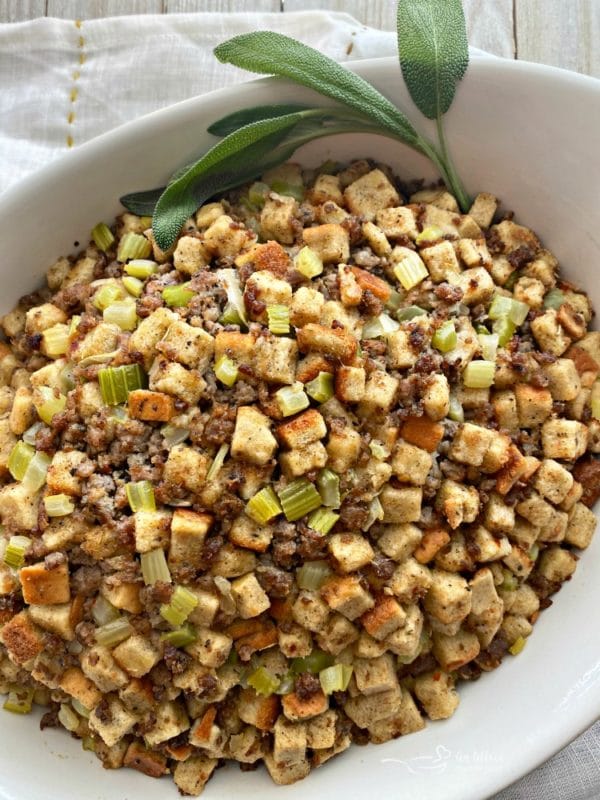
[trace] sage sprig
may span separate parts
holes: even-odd
[[[399,140],[431,159],[464,211],[468,209],[469,199],[452,164],[443,132],[442,117],[449,107],[468,63],[468,53],[464,17],[460,0],[399,0],[397,12],[399,50],[402,73],[414,102],[426,117],[436,120],[439,144],[435,144],[418,132],[403,112],[366,81],[312,48],[281,34],[261,31],[235,37],[216,47],[215,54],[219,60],[257,73],[287,78],[336,102],[335,107],[319,108],[295,104],[264,105],[237,111],[213,123],[207,131],[223,138],[195,163],[179,170],[165,188],[131,194],[120,199],[123,205],[134,213],[147,214],[153,209],[153,232],[158,245],[166,251],[174,244],[185,220],[204,202],[216,193],[240,185],[290,158],[296,149],[312,139],[343,132],[374,132]]]

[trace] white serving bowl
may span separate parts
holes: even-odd
[[[600,535],[583,556],[574,577],[554,599],[555,604],[541,615],[526,649],[516,658],[508,657],[499,669],[460,689],[461,705],[452,720],[429,724],[424,731],[379,746],[353,747],[293,787],[275,787],[263,770],[244,774],[232,765],[217,771],[205,791],[205,798],[243,796],[248,800],[298,800],[308,795],[336,800],[362,800],[374,792],[385,798],[404,796],[428,800],[480,800],[534,768],[595,721],[600,706],[600,639],[592,610],[600,607]],[[600,307],[600,281],[594,271],[600,266],[600,160],[597,153],[600,124],[600,81],[541,66],[494,59],[474,59],[447,117],[447,134],[458,170],[472,194],[484,189],[498,195],[522,223],[532,227],[559,259],[566,277],[587,289],[596,307]],[[0,197],[0,234],[3,288],[0,312],[5,313],[19,297],[40,285],[47,267],[57,256],[77,250],[77,242],[86,243],[92,226],[100,220],[110,221],[120,209],[118,197],[127,192],[161,185],[176,168],[193,160],[214,140],[204,131],[209,123],[238,108],[270,102],[315,100],[314,95],[282,81],[261,80],[193,99],[135,121],[79,147]],[[157,782],[130,770],[103,771],[97,760],[63,732],[39,731],[35,719],[0,713],[0,799],[33,800],[123,800],[139,794],[150,800],[178,797],[175,786],[166,779]],[[307,165],[330,158],[373,157],[389,164],[403,177],[435,177],[427,161],[402,145],[374,136],[344,135],[309,144],[297,157]],[[394,58],[358,63],[352,67],[408,112],[420,129],[426,125],[409,100]]]

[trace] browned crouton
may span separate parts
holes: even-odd
[[[0,634],[4,645],[13,661],[18,664],[24,664],[39,655],[44,650],[44,644],[41,633],[32,623],[27,611],[23,611],[16,615],[3,626]]]
[[[29,604],[50,605],[64,603],[70,601],[69,573],[68,564],[64,562],[53,568],[48,568],[43,561],[21,569],[20,574],[24,601]]]
[[[358,345],[356,338],[344,329],[326,327],[316,323],[309,323],[297,331],[297,341],[299,349],[303,352],[315,352],[325,354],[337,359],[345,364],[349,364],[354,360]]]
[[[297,721],[310,719],[319,715],[328,709],[328,699],[321,690],[307,697],[300,697],[296,692],[292,692],[282,697],[282,706],[284,715],[291,721],[297,722]]]
[[[145,421],[156,422],[167,422],[175,415],[175,405],[173,397],[163,393],[140,389],[130,392],[128,399],[128,403],[129,413],[131,417]]]

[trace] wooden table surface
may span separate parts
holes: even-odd
[[[468,23],[470,44],[498,55],[540,62],[582,72],[600,78],[600,0],[463,0]],[[169,13],[203,11],[233,12],[254,11],[282,12],[318,8],[347,12],[366,25],[390,30],[395,28],[395,2],[391,0],[0,0],[0,22],[15,22],[45,16],[73,19],[85,19],[137,13]]]

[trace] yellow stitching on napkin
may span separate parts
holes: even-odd
[[[78,90],[77,83],[82,75],[79,69],[72,72],[72,76],[73,85],[70,91],[69,96],[70,102],[72,106],[66,117],[68,125],[71,126],[75,123],[76,117],[76,112],[74,106],[78,98]],[[78,58],[78,62],[81,67],[86,61],[85,47],[86,43],[83,35],[79,35],[77,44],[79,51]],[[74,145],[74,138],[70,131],[66,138],[66,143],[69,148]],[[83,24],[81,20],[76,20],[74,22],[76,29],[81,30]]]

